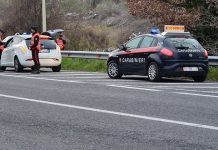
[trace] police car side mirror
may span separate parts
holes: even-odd
[[[123,45],[118,45],[119,50],[127,51],[125,50],[127,50],[126,46],[122,44]]]

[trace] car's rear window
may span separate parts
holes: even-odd
[[[54,40],[48,39],[41,39],[41,45],[43,48],[44,49],[56,49],[56,44]],[[26,43],[28,47],[30,45],[30,41],[32,40],[28,39],[27,38]]]
[[[164,46],[172,48],[181,49],[203,49],[203,48],[198,41],[192,38],[166,38],[164,41]]]

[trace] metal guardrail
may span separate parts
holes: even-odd
[[[209,58],[209,66],[218,66],[218,56],[209,56],[208,60]]]
[[[63,51],[61,52],[63,57],[70,58],[83,58],[92,59],[96,59],[107,60],[109,55],[109,52],[98,52],[82,51]]]
[[[96,59],[107,60],[109,55],[109,52],[98,52],[82,51],[63,51],[61,52],[63,57],[70,58],[81,58],[92,59]],[[218,56],[209,56],[209,65],[212,66],[218,66]]]

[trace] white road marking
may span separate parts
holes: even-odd
[[[213,94],[218,94],[218,92],[216,91],[207,91],[193,90],[182,89],[168,88],[162,88],[160,89],[172,90],[179,91],[192,92],[206,93]]]
[[[217,89],[218,87],[218,86],[204,86],[191,85],[189,86],[154,86],[157,88],[173,88],[173,89],[177,88],[181,88],[194,89]],[[179,84],[181,83],[176,83]],[[218,83],[216,84],[218,85]]]
[[[67,79],[74,79],[72,78],[79,79],[107,79],[107,77],[79,77],[73,76],[75,77],[71,76],[73,77],[56,77],[60,79],[62,78]],[[54,78],[53,76],[52,78]]]
[[[108,110],[100,109],[93,108],[80,106],[74,105],[65,104],[61,103],[46,101],[33,99],[20,97],[8,95],[0,94],[0,97],[8,98],[11,99],[24,101],[29,102],[39,103],[41,104],[52,105],[62,107],[71,108],[81,110],[89,111],[94,112],[107,114],[120,116],[133,118],[146,120],[160,122],[172,124],[179,125],[187,126],[192,127],[205,129],[214,130],[218,131],[218,127],[214,126],[193,123],[180,121],[166,119],[153,117],[147,116],[138,115],[134,114],[125,113],[113,111]]]
[[[192,86],[197,85],[218,85],[218,82],[212,83],[206,83],[208,82],[200,83],[191,82],[187,83],[180,82],[170,83],[164,83],[158,82],[160,83],[151,82],[153,83],[149,82],[149,84],[156,85],[161,85],[159,86],[163,85],[179,85],[177,84],[182,85],[194,85]],[[162,87],[167,87],[165,86],[164,86]],[[174,86],[176,87],[178,86]]]
[[[47,75],[45,74],[41,74],[37,76],[44,77],[67,77],[80,76],[102,76],[109,77],[104,74],[70,74],[60,75],[61,74],[54,75],[49,75],[51,74]],[[34,75],[28,75],[31,76],[36,76]]]
[[[83,72],[77,71],[79,72],[75,71],[63,71],[56,74],[100,74],[103,72]]]
[[[163,90],[160,90],[154,89],[144,88],[134,87],[130,86],[118,85],[108,85],[106,86],[119,88],[132,89],[139,90],[148,91],[159,92]]]
[[[52,79],[45,78],[35,77],[22,76],[10,75],[6,75],[0,74],[0,76],[10,77],[19,78],[33,79],[38,80],[54,81],[59,82],[74,83],[86,83],[88,82],[76,81],[70,80],[66,80]]]
[[[136,83],[134,84],[133,85],[141,83],[141,84],[145,84],[140,82],[141,81],[127,80],[116,80],[110,79],[106,77],[106,78],[99,80],[82,80],[86,82],[86,81],[89,82],[101,82],[106,83],[115,82],[119,83],[126,82],[124,83],[128,82],[132,82]]]
[[[214,98],[218,98],[218,96],[214,95],[208,95],[198,94],[192,93],[178,92],[174,92],[172,93],[183,95],[195,96],[206,97]]]

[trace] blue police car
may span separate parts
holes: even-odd
[[[208,70],[208,55],[207,51],[203,48],[197,40],[193,38],[189,32],[184,32],[184,26],[172,26],[168,25],[170,26],[165,26],[165,31],[161,34],[156,33],[153,29],[152,34],[148,34],[140,35],[130,40],[126,43],[120,46],[118,50],[113,51],[109,56],[107,63],[107,72],[109,77],[115,79],[121,78],[124,75],[143,75],[148,76],[149,81],[160,81],[162,77],[191,77],[196,82],[201,82],[205,81],[207,76]]]

